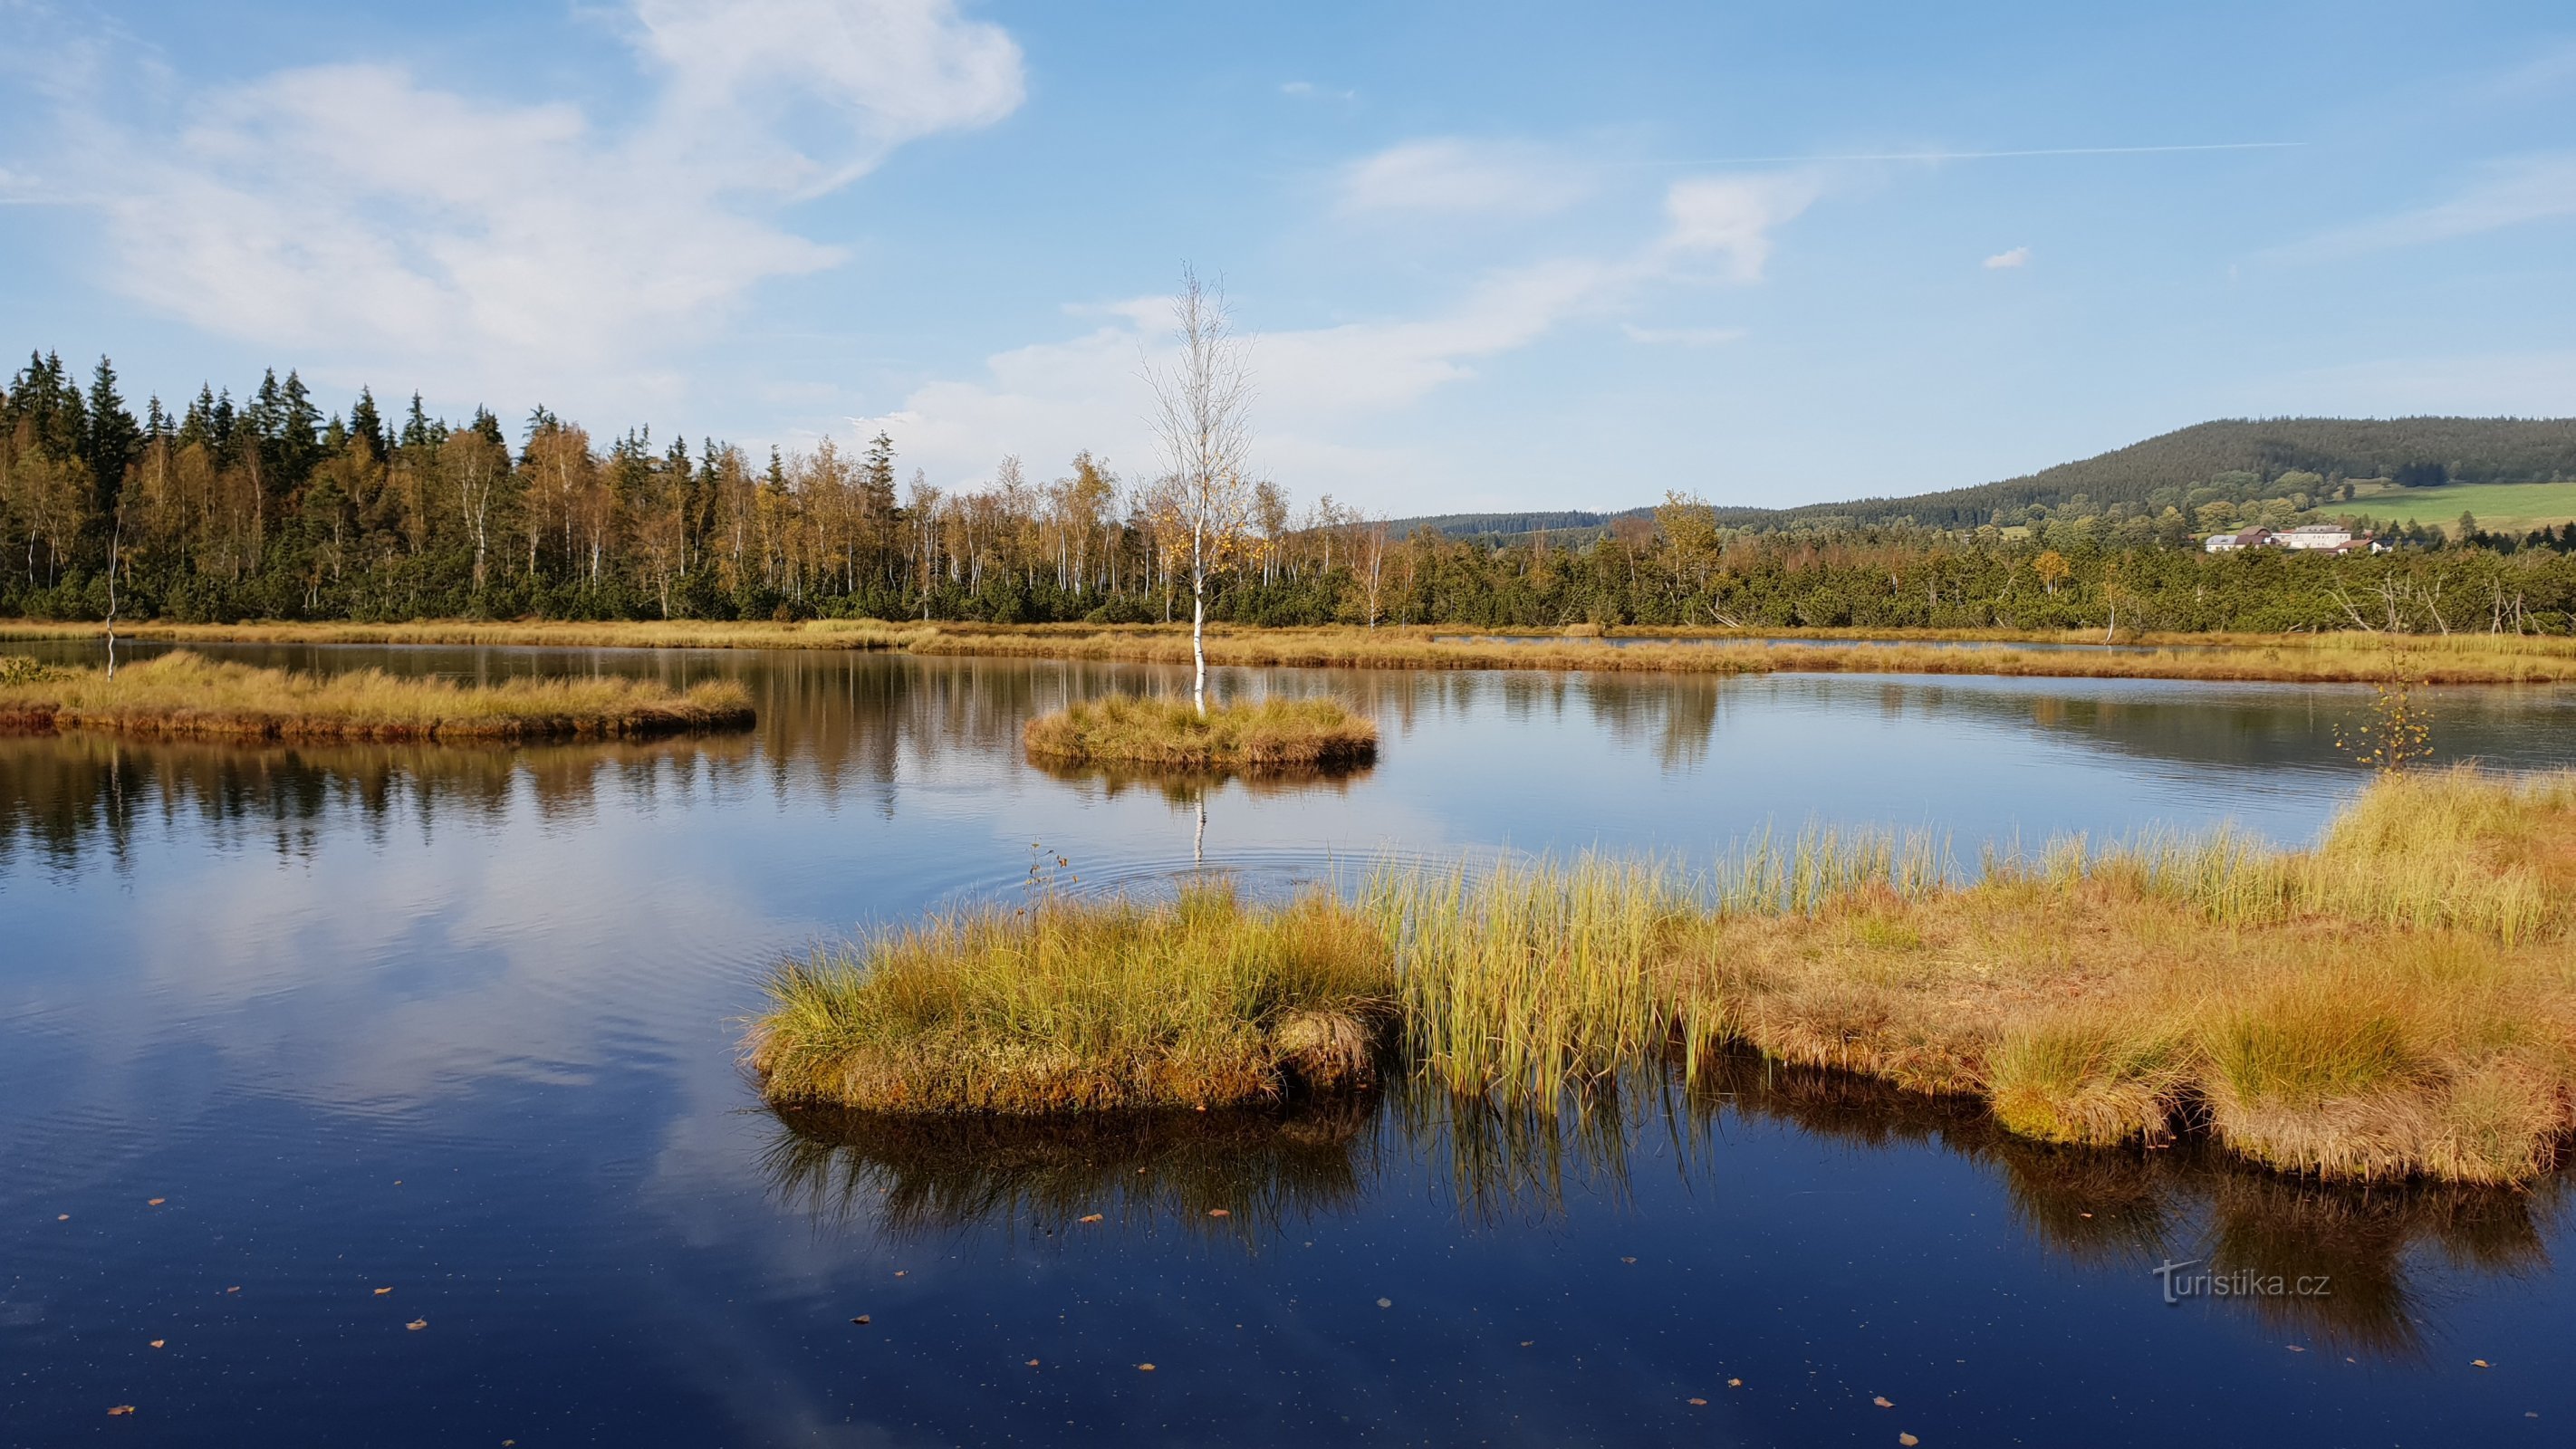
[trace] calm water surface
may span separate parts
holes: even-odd
[[[761,970],[784,951],[944,902],[1016,894],[1040,844],[1089,890],[1164,887],[1190,868],[1202,799],[1207,860],[1268,891],[1380,855],[1649,848],[1699,859],[1767,824],[1937,825],[1967,860],[1980,844],[2232,820],[2279,841],[2304,841],[2360,782],[2329,747],[2367,695],[2333,688],[1833,676],[1717,680],[1346,672],[1222,672],[1225,691],[1334,692],[1380,719],[1386,746],[1374,771],[1309,788],[1181,787],[1044,774],[1017,755],[1020,724],[1071,696],[1174,682],[1148,668],[804,653],[297,648],[224,651],[273,663],[493,675],[574,670],[746,678],[763,712],[749,735],[643,746],[258,750],[83,738],[0,739],[0,1442],[355,1445],[1193,1443],[1922,1444],[2567,1444],[2576,1433],[2576,1298],[2560,1270],[2576,1247],[2559,1183],[2525,1194],[2320,1192],[2175,1153],[2062,1154],[2001,1138],[1974,1115],[1741,1062],[1692,1084],[1642,1082],[1588,1120],[1468,1117],[1410,1098],[1328,1115],[903,1131],[763,1110],[732,1055]],[[2576,707],[2565,694],[2494,689],[2440,695],[2437,743],[2511,766],[2576,764]],[[2166,1299],[2159,1263],[2197,1272],[2326,1280],[2312,1296]]]

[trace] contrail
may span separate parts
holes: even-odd
[[[2301,141],[2259,141],[2251,142],[2123,146],[2042,148],[1971,151],[1919,151],[1868,153],[1749,156],[1632,163],[1649,166],[1705,166],[1810,162],[1894,162],[2215,152],[2297,148],[2309,144]]]

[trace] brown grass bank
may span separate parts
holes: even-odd
[[[2576,639],[2490,634],[2407,636],[2357,632],[2289,635],[2150,635],[2127,640],[2130,650],[2011,647],[2015,645],[2099,644],[2099,634],[1923,631],[1869,640],[1844,630],[1781,630],[1763,638],[1701,630],[1671,631],[1685,642],[1624,644],[1596,636],[1487,635],[1418,627],[1267,628],[1212,625],[1206,642],[1211,663],[1230,666],[1473,669],[1720,674],[1790,671],[2329,683],[2374,681],[2389,677],[2393,650],[2406,648],[2427,684],[2576,682]],[[1186,665],[1191,657],[1186,626],[1025,625],[821,620],[801,623],[637,621],[599,623],[438,621],[380,624],[120,625],[119,637],[168,642],[444,644],[585,647],[889,650],[928,655],[1104,660]],[[97,638],[99,625],[0,622],[0,642]],[[1964,641],[1992,647],[1942,647]]]
[[[1658,1053],[1747,1047],[1789,1063],[1855,1072],[1916,1092],[1981,1098],[2006,1128],[2044,1141],[2156,1145],[2192,1129],[2261,1164],[2327,1178],[2525,1182],[2558,1161],[2576,1114],[2576,774],[2513,780],[2456,772],[2381,780],[2341,817],[2314,851],[2272,852],[2230,835],[2149,839],[2101,849],[2060,841],[2035,859],[1993,859],[1973,881],[1955,885],[1938,842],[1881,837],[1757,845],[1709,876],[1651,862],[1597,860],[1466,877],[1394,871],[1372,883],[1369,901],[1403,956],[1408,1028],[1423,1068],[1452,1089],[1523,1098],[1551,1095]]]
[[[1034,760],[1060,766],[1105,765],[1145,766],[1191,771],[1327,771],[1367,765],[1375,760],[1379,733],[1373,721],[1353,715],[1334,699],[1270,699],[1213,706],[1203,714],[1184,699],[1115,696],[1077,703],[1029,721],[1023,732],[1024,747]]]
[[[33,666],[23,660],[0,661],[0,728],[27,731],[93,730],[145,735],[300,740],[511,740],[637,737],[693,730],[747,727],[755,717],[747,689],[735,681],[710,682],[681,692],[656,683],[620,677],[515,679],[492,685],[467,685],[436,677],[396,677],[374,669],[323,675],[213,661],[183,650],[123,666],[111,677],[102,669]]]
[[[2226,833],[2094,847],[2063,840],[2034,858],[1993,859],[1964,880],[1936,841],[1875,836],[1758,842],[1708,874],[1662,862],[1600,859],[1468,872],[1393,868],[1371,878],[1353,909],[1318,898],[1269,909],[1203,896],[1169,909],[1049,900],[1026,913],[947,920],[846,957],[782,970],[749,1053],[773,1098],[933,1111],[1269,1100],[1279,1095],[1305,1042],[1335,1042],[1336,1061],[1362,1062],[1363,1022],[1400,1020],[1403,1058],[1430,1086],[1506,1104],[1554,1104],[1651,1062],[1701,1064],[1738,1050],[1985,1105],[2001,1128],[2048,1143],[2155,1146],[2189,1132],[2266,1167],[2329,1179],[2526,1183],[2558,1162],[2576,1115],[2576,773],[2511,779],[2457,771],[2381,780],[2309,851],[2273,852]]]

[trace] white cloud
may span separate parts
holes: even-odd
[[[2471,183],[2446,201],[2336,230],[2282,249],[2276,254],[2296,258],[2330,258],[2432,243],[2485,233],[2536,221],[2576,216],[2576,153],[2554,153],[2486,163]]]
[[[1630,340],[1644,345],[1673,345],[1693,348],[1720,345],[1740,340],[1748,334],[1745,328],[1736,327],[1649,328],[1626,322],[1621,329]]]
[[[1445,465],[1402,450],[1353,443],[1376,420],[1476,375],[1480,363],[1530,345],[1573,318],[1614,314],[1647,289],[1709,281],[1741,285],[1759,281],[1777,230],[1825,191],[1820,176],[1801,172],[1684,180],[1667,190],[1665,229],[1624,256],[1605,259],[1569,257],[1488,271],[1447,305],[1419,316],[1260,332],[1251,341],[1261,468],[1304,491],[1382,498],[1398,483],[1421,481]],[[1036,460],[1061,459],[1084,447],[1142,466],[1152,457],[1142,365],[1159,357],[1170,315],[1168,298],[1152,297],[1067,310],[1114,320],[1079,337],[1017,348],[990,356],[981,380],[939,380],[918,387],[895,413],[853,420],[861,436],[883,427],[903,452],[944,484],[981,481],[1005,452]],[[1640,341],[1706,347],[1741,335],[1729,328],[1653,329],[1631,325],[1627,334]]]
[[[630,33],[638,58],[659,82],[643,120],[608,134],[571,102],[519,102],[443,88],[392,64],[298,67],[194,99],[177,135],[145,134],[85,113],[65,116],[67,131],[85,138],[66,169],[126,179],[105,209],[113,285],[211,330],[327,354],[399,353],[415,372],[458,371],[482,390],[578,376],[597,389],[607,369],[643,366],[685,327],[702,324],[761,281],[832,267],[843,254],[786,230],[775,213],[788,202],[849,183],[907,140],[1000,119],[1022,98],[1019,51],[998,28],[959,19],[950,0],[633,0]],[[78,109],[107,111],[106,85]]]
[[[1723,278],[1743,284],[1760,280],[1770,257],[1773,231],[1800,214],[1823,193],[1823,178],[1813,171],[1698,177],[1677,182],[1667,191],[1666,208],[1670,225],[1661,247],[1668,256],[1710,255],[1724,262]]]
[[[1405,142],[1348,165],[1341,174],[1336,208],[1344,215],[1407,214],[1540,216],[1561,210],[1588,195],[1591,183],[1580,168],[1562,157],[1537,147],[1437,138]]]
[[[2018,246],[2003,252],[1986,257],[1982,263],[1983,268],[1993,270],[2017,269],[2025,266],[2031,260],[2032,252],[2028,246]]]

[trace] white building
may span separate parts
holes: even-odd
[[[2293,527],[2278,535],[2274,541],[2282,546],[2296,550],[2337,550],[2353,542],[2356,536],[2350,527],[2338,524],[2310,524]]]
[[[2276,540],[2273,531],[2265,527],[2255,526],[2232,533],[2212,535],[2205,541],[2205,551],[2212,553],[2225,552],[2271,544]]]

